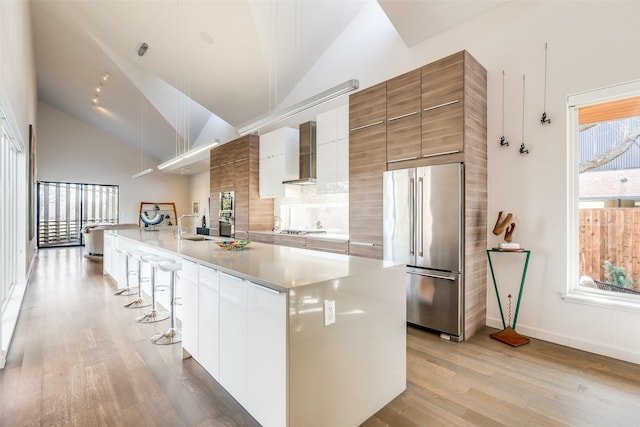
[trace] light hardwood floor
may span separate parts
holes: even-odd
[[[81,247],[39,251],[5,369],[0,371],[0,426],[250,426],[258,424],[192,359],[182,360],[180,346],[156,346],[149,343],[148,336],[167,327],[167,321],[152,325],[137,325],[132,319],[144,309],[128,310],[121,307],[128,298],[112,296],[113,283],[101,274],[101,264],[83,259]],[[488,328],[465,343],[449,343],[430,333],[408,328],[408,390],[365,422],[363,426],[453,426],[458,425],[557,426],[640,426],[640,366],[599,356],[536,340],[520,348],[511,348],[488,337]]]

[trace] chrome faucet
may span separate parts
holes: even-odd
[[[182,219],[186,217],[196,217],[199,215],[197,214],[184,214],[186,215],[181,215],[178,220],[178,240],[181,240],[182,238],[182,229],[181,222],[182,224]]]

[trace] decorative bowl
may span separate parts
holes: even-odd
[[[220,241],[215,243],[221,248],[227,250],[241,250],[247,247],[250,242],[246,240],[234,240],[230,241]]]

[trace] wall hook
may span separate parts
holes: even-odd
[[[541,124],[546,124],[544,123],[550,124],[551,122],[550,118],[548,118],[546,112],[543,112],[541,119]]]
[[[499,142],[501,147],[508,147],[509,145],[509,143],[504,136],[501,136],[500,140]]]
[[[529,150],[525,148],[525,144],[523,143],[522,142],[519,150],[520,154],[529,154]]]
[[[547,80],[548,58],[548,43],[545,43],[545,58],[544,63],[545,61],[544,78],[544,94],[543,113],[540,121],[542,125],[546,124],[550,124],[551,122],[550,118],[548,118],[546,111],[547,89]]]

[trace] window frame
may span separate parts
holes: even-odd
[[[562,296],[566,301],[583,303],[598,306],[613,306],[623,310],[640,311],[640,297],[634,295],[607,291],[579,286],[579,152],[579,108],[590,105],[602,103],[640,95],[640,80],[632,81],[578,93],[567,96],[567,222],[568,226],[567,245],[567,285],[566,294]]]

